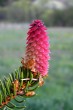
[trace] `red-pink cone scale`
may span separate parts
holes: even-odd
[[[29,30],[27,34],[28,34],[27,41],[27,43],[25,55],[24,60],[25,58],[25,63],[30,62],[28,61],[33,59],[35,62],[34,67],[35,71],[39,72],[41,76],[46,76],[48,72],[49,64],[48,60],[50,59],[49,52],[50,54],[49,46],[50,48],[49,39],[49,38],[46,31],[47,30],[42,21],[40,20],[37,20],[33,21],[30,25],[30,26]]]

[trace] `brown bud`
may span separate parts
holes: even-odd
[[[35,94],[35,92],[34,91],[30,91],[25,94],[27,97],[30,96],[36,95]]]
[[[35,65],[35,59],[31,59],[26,62],[25,63],[24,59],[23,57],[21,62],[24,68],[26,68],[31,69],[35,71],[34,67]]]
[[[22,90],[25,89],[26,85],[26,83],[24,83],[21,88]]]
[[[44,83],[44,81],[41,75],[39,78],[39,86],[42,86]]]
[[[9,95],[6,99],[8,102],[10,101],[10,97]]]
[[[15,84],[16,91],[18,91],[19,86],[19,82],[16,78],[16,80],[14,80],[13,84]]]

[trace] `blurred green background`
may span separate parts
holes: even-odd
[[[45,22],[46,26],[73,26],[73,0],[0,0],[0,21],[13,22],[17,23],[21,22],[19,23],[23,22],[21,23],[25,22],[29,22],[28,23],[35,19],[41,19]]]
[[[31,21],[35,19],[42,19],[47,27],[48,28],[47,32],[50,37],[50,42],[51,46],[50,48],[51,52],[50,56],[51,56],[49,72],[49,76],[45,81],[45,85],[37,90],[36,89],[37,94],[38,95],[34,97],[26,100],[26,106],[27,106],[26,110],[73,110],[73,60],[73,26],[73,1],[71,0],[67,1],[67,0],[22,0],[0,0],[0,76],[1,80],[4,76],[5,75],[6,76],[11,72],[18,68],[21,64],[21,58],[24,54],[26,43],[27,32],[29,27],[30,26],[28,26]]]

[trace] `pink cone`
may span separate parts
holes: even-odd
[[[46,76],[48,72],[49,65],[48,61],[50,58],[49,54],[50,52],[49,48],[50,46],[49,41],[49,37],[47,35],[46,30],[47,30],[42,21],[40,20],[35,20],[35,22],[34,20],[30,26],[29,30],[27,34],[28,34],[27,40],[27,44],[26,49],[25,56],[24,60],[25,58],[25,62],[27,62],[32,59],[36,60],[35,61],[35,67],[34,67],[36,71],[40,73],[42,76]]]

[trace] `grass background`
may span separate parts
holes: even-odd
[[[36,96],[31,99],[27,99],[26,102],[27,107],[26,110],[73,110],[73,60],[73,28],[48,28],[48,33],[50,37],[51,51],[51,56],[49,73],[49,77],[46,79],[45,84],[43,87],[39,88],[36,92],[37,92],[37,96]],[[28,27],[23,27],[25,28],[10,28],[12,29],[6,28],[0,28],[0,78],[1,80],[4,76],[4,75],[6,76],[20,65],[21,65],[20,60],[21,62],[21,57],[24,56],[25,47],[26,43],[26,35]]]

